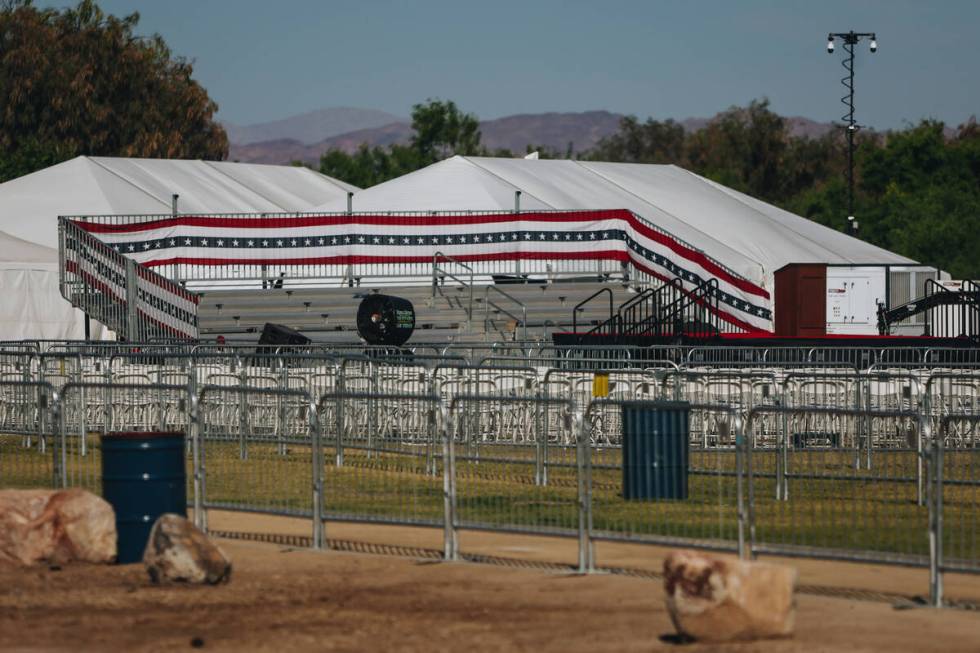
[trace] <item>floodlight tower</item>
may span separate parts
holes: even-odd
[[[877,42],[875,33],[859,33],[852,31],[844,33],[828,33],[827,52],[833,54],[835,47],[835,38],[842,39],[845,56],[842,65],[848,73],[840,80],[848,92],[841,100],[848,110],[842,118],[846,123],[844,127],[847,133],[848,153],[847,179],[848,183],[848,227],[852,234],[856,235],[858,228],[858,223],[854,215],[854,161],[855,135],[860,126],[856,123],[854,113],[854,47],[861,39],[870,39],[869,49],[871,53],[877,52]]]

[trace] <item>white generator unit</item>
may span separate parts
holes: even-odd
[[[882,265],[790,264],[776,272],[775,324],[777,336],[816,337],[826,335],[878,336],[878,308],[881,304],[887,309],[905,304],[923,295],[928,280],[937,280],[946,276],[934,268],[918,265]],[[918,313],[891,326],[893,335],[918,336],[924,334],[927,316]]]
[[[859,335],[877,335],[877,305],[886,301],[887,285],[887,269],[879,266],[854,266],[852,267],[828,267],[826,274],[826,333],[830,335],[838,334]]]

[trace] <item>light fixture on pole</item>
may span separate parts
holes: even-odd
[[[849,111],[841,119],[847,122],[844,126],[847,134],[848,154],[847,180],[848,184],[848,228],[853,234],[857,233],[858,223],[854,215],[854,154],[856,133],[860,127],[855,121],[854,110],[854,47],[860,40],[870,38],[869,48],[871,53],[875,53],[878,47],[875,33],[859,33],[852,31],[845,33],[829,33],[827,44],[827,52],[833,54],[835,47],[835,38],[842,39],[845,56],[842,64],[848,74],[840,80],[847,90],[847,94],[840,99]]]

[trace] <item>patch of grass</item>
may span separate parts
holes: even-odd
[[[789,500],[776,501],[776,453],[759,450],[752,455],[755,539],[761,543],[922,555],[928,554],[928,509],[917,504],[916,453],[909,451],[874,451],[869,470],[863,457],[856,464],[854,452],[810,450],[789,455]],[[461,525],[572,532],[578,527],[577,480],[574,451],[549,447],[548,486],[535,485],[535,450],[531,447],[480,444],[457,447],[457,515]],[[687,500],[624,501],[618,449],[593,451],[593,527],[598,532],[623,535],[646,535],[734,541],[737,536],[735,457],[733,451],[691,452]],[[443,516],[443,464],[440,447],[391,444],[389,450],[369,452],[348,444],[343,467],[336,466],[334,445],[324,446],[323,505],[328,516],[395,519],[423,523],[440,523]],[[271,442],[248,442],[246,458],[235,441],[210,441],[203,448],[208,504],[310,515],[313,501],[311,447],[289,443],[284,452]],[[976,559],[980,556],[980,487],[960,482],[978,479],[973,470],[980,470],[980,450],[946,453],[944,478],[954,481],[944,488],[944,542],[947,558]],[[49,487],[54,473],[54,455],[21,446],[21,436],[0,436],[0,485],[7,487]],[[95,441],[84,459],[74,447],[70,452],[68,470],[75,483],[100,492],[100,449]],[[193,490],[189,472],[188,497]],[[748,499],[749,483],[743,489]]]

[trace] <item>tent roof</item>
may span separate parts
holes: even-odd
[[[769,286],[767,277],[787,263],[878,263],[909,264],[913,261],[760,201],[675,166],[555,160],[535,160],[457,156],[357,193],[353,202],[355,211],[448,210],[508,210],[514,207],[514,190],[522,190],[521,210],[548,209],[628,209],[710,255],[751,280]],[[317,209],[337,211],[346,209],[346,200],[330,200]]]
[[[346,193],[357,188],[305,168],[192,160],[143,159],[82,156],[40,171],[0,184],[0,229],[26,240],[50,246],[57,246],[57,215],[137,214],[169,213],[171,205],[171,194],[179,194],[178,206],[181,212],[279,212],[311,210],[315,206],[338,198],[346,202]]]
[[[0,231],[0,269],[56,269],[58,253],[55,249],[29,242]]]

